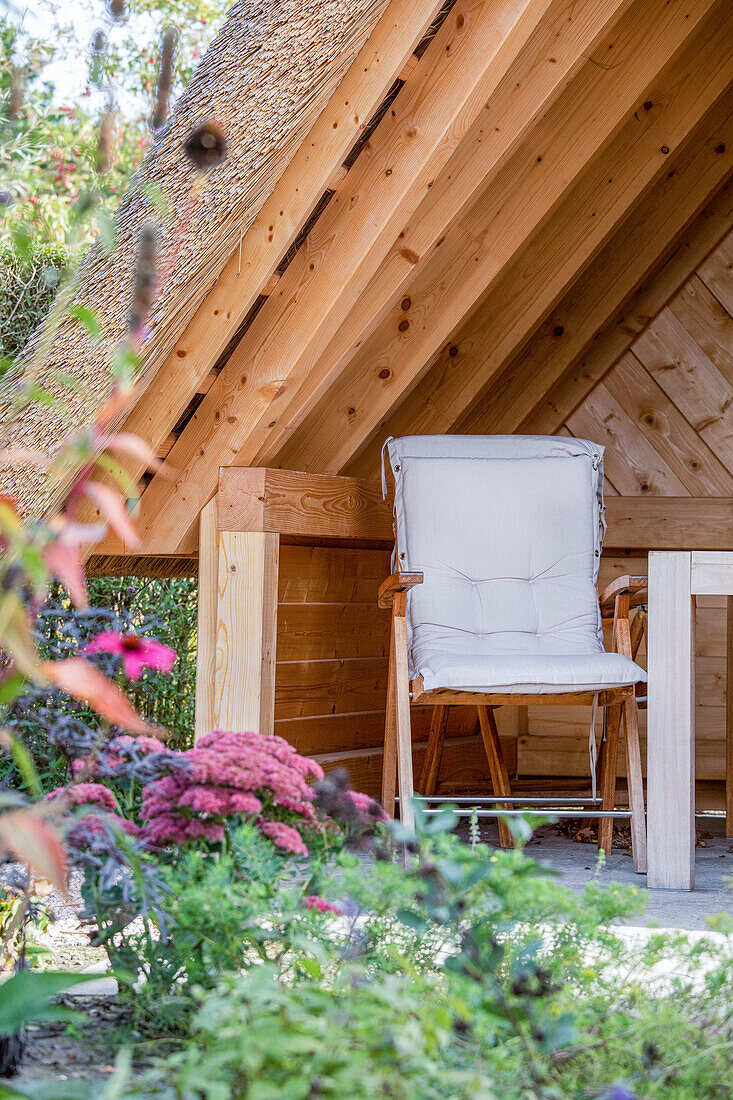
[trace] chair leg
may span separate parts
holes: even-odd
[[[408,652],[404,594],[397,594],[394,601],[392,627],[392,647],[394,655],[394,690],[396,709],[396,741],[397,769],[400,803],[400,820],[408,828],[414,828],[414,814],[412,804],[414,793],[410,712]]]
[[[638,708],[636,700],[633,696],[625,701],[623,709],[624,726],[626,745],[626,766],[630,808],[632,813],[631,822],[632,852],[635,873],[643,874],[647,873],[647,837],[638,718]]]
[[[615,805],[616,776],[622,707],[617,705],[607,708],[606,739],[603,750],[600,787],[602,800],[602,809],[608,811],[613,810]],[[610,855],[612,850],[613,826],[613,819],[601,818],[599,822],[598,836],[599,840],[599,849]]]
[[[441,762],[446,732],[449,711],[446,705],[438,705],[433,708],[428,743],[420,781],[420,792],[424,795],[431,795],[435,793]]]
[[[493,710],[493,708],[486,706],[477,706],[481,734],[489,766],[494,794],[499,795],[511,795],[511,790]],[[499,820],[499,836],[501,848],[513,848],[513,840],[511,832],[506,823]]]
[[[395,801],[397,778],[397,723],[394,666],[394,649],[392,639],[390,645],[385,723],[384,748],[381,798],[383,807],[388,816],[393,818],[395,814]]]

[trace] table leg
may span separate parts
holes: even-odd
[[[648,686],[647,758],[648,848],[648,886],[658,888],[692,890],[694,886],[695,833],[694,826],[694,601],[691,591],[691,552],[653,552],[649,554]]]

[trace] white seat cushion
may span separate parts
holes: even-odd
[[[419,672],[426,690],[445,688],[502,694],[547,694],[604,690],[635,683],[645,677],[637,665],[627,657],[606,652],[574,655],[542,655],[510,654],[500,655],[450,654],[425,647],[419,658]]]
[[[398,553],[394,568],[424,572],[424,583],[408,593],[407,613],[411,676],[422,675],[426,691],[441,687],[522,693],[590,690],[644,681],[645,671],[628,659],[604,653],[596,584],[602,537],[602,447],[591,442],[561,437],[477,436],[411,436],[387,442],[388,457],[395,480],[395,519]]]

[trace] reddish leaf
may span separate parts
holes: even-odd
[[[65,891],[67,887],[66,851],[58,835],[51,825],[43,819],[37,809],[11,811],[0,815],[0,849],[10,853],[19,861],[31,866],[39,876],[50,881],[61,890]]]
[[[79,546],[97,543],[105,536],[108,527],[103,523],[84,524],[72,519],[65,513],[61,514],[49,520],[49,526],[53,532],[57,533],[60,541],[67,546]]]
[[[110,487],[98,482],[89,481],[86,486],[84,491],[98,506],[102,514],[119,537],[131,549],[138,549],[140,545],[140,540],[127,512],[126,503],[119,493]]]
[[[68,590],[75,605],[81,608],[88,606],[88,593],[83,559],[78,546],[67,545],[60,539],[47,545],[43,552],[44,562],[47,568]]]
[[[6,591],[0,595],[0,648],[12,658],[17,669],[21,673],[36,682],[43,682],[42,668],[38,661],[36,648],[25,607],[14,591]]]
[[[136,388],[123,391],[116,386],[112,391],[106,403],[98,411],[96,417],[96,424],[98,428],[105,430],[123,414],[133,403],[138,395]]]
[[[47,453],[39,449],[22,447],[14,447],[0,450],[0,467],[12,467],[20,465],[28,465],[46,471],[51,467],[53,461]]]
[[[158,727],[148,724],[134,709],[125,694],[107,677],[83,658],[69,658],[44,663],[43,668],[46,675],[59,688],[75,698],[89,705],[100,715],[112,724],[121,726],[136,734],[159,735]]]
[[[102,443],[103,449],[128,455],[137,459],[148,467],[164,474],[166,473],[163,462],[143,439],[136,434],[124,432],[117,432],[103,438]]]

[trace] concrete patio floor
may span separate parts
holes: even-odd
[[[647,902],[645,914],[630,919],[632,925],[655,924],[659,927],[703,931],[709,927],[705,918],[724,912],[733,913],[733,840],[723,837],[723,819],[705,816],[697,818],[697,831],[705,835],[704,847],[696,847],[695,890],[691,892],[672,890],[646,889],[646,876],[634,874],[631,856],[621,848],[613,851],[600,872],[600,881],[636,886],[644,890]],[[552,827],[542,827],[527,847],[527,854],[537,860],[545,861],[558,872],[563,882],[575,892],[580,892],[597,871],[597,849],[595,844],[579,842],[558,834]],[[498,833],[494,824],[482,823],[482,838],[498,844]]]

